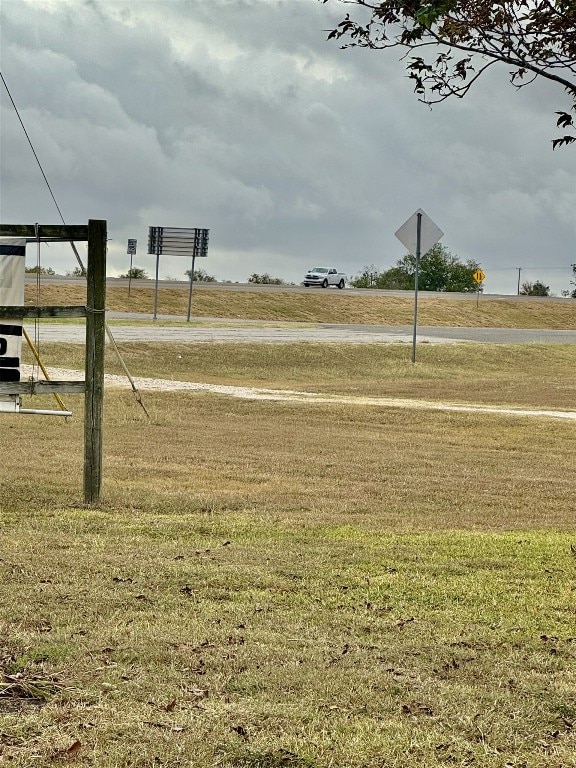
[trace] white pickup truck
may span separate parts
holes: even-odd
[[[305,287],[314,286],[318,286],[324,288],[331,286],[335,286],[342,290],[345,287],[346,275],[339,272],[334,268],[315,267],[307,272],[303,282]]]

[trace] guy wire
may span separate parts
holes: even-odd
[[[0,70],[0,77],[8,95],[22,128],[51,196],[63,224],[66,225],[66,223],[51,187],[33,145],[4,77]],[[150,417],[144,405],[140,394],[114,340],[113,346],[118,356],[122,366],[128,378],[137,401],[148,418]],[[73,241],[69,241],[71,246],[80,267],[82,276],[86,276],[86,271],[85,267]],[[113,335],[106,321],[105,328],[109,339],[113,342]],[[38,226],[36,223],[36,234],[38,242],[38,260],[39,258],[39,247]],[[39,296],[39,269],[37,275],[37,293]],[[35,326],[35,335],[36,333],[36,324]]]

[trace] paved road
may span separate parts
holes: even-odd
[[[458,342],[465,341],[504,344],[520,344],[531,343],[554,344],[576,344],[576,330],[519,329],[452,327],[429,327],[423,326],[418,328],[418,340],[422,341],[430,339],[437,343],[444,342]],[[350,328],[354,334],[355,329],[361,329],[365,332],[376,329],[385,334],[409,334],[412,342],[412,327],[356,326],[342,326],[338,328]]]
[[[321,324],[314,326],[302,324],[283,324],[278,326],[250,321],[244,321],[215,319],[210,321],[203,320],[205,325],[164,326],[151,321],[149,325],[112,325],[111,329],[115,339],[120,342],[205,343],[292,343],[301,341],[327,343],[412,343],[412,328],[407,326],[378,326]],[[546,344],[576,344],[576,331],[562,330],[420,327],[417,338],[419,343],[443,343],[476,342],[507,344],[541,343]],[[56,341],[82,344],[86,338],[84,325],[43,323],[40,332],[42,341]],[[27,330],[32,337],[34,329],[28,323]],[[112,319],[115,313],[109,313],[108,317]]]

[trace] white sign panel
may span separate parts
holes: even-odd
[[[24,305],[25,249],[26,239],[0,238],[0,306],[20,306]],[[0,318],[0,382],[20,382],[21,343],[22,339],[22,320],[18,318]],[[14,410],[14,398],[9,395],[0,395],[0,410]]]
[[[420,256],[426,254],[442,237],[444,233],[422,209],[418,209],[394,234],[407,249],[409,253],[415,255],[417,248],[417,228],[418,214],[421,214]]]

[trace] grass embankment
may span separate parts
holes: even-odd
[[[307,292],[272,292],[220,290],[200,287],[195,289],[193,303],[193,318],[233,318],[249,320],[396,325],[410,325],[413,321],[413,297],[376,296],[369,291],[359,296],[335,290],[324,291],[311,289]],[[477,305],[476,298],[460,299],[421,297],[419,303],[419,324],[427,326],[576,329],[576,302],[541,299],[527,300],[481,298]],[[109,311],[152,313],[154,304],[154,288],[133,288],[129,297],[127,288],[107,287],[107,307]],[[85,304],[85,285],[80,284],[42,285],[39,301],[44,304]],[[158,296],[158,314],[187,316],[188,292],[186,288],[160,288]],[[37,299],[35,286],[26,286],[26,303],[35,303]]]
[[[282,768],[440,768],[449,764],[487,768],[565,768],[573,765],[576,746],[576,624],[573,496],[576,480],[574,423],[558,421],[351,406],[243,401],[202,394],[145,394],[149,422],[128,393],[110,391],[105,398],[105,473],[102,505],[94,510],[82,507],[82,398],[65,398],[79,415],[70,420],[0,416],[1,486],[0,761],[21,768],[66,763],[104,768]],[[573,395],[573,348],[425,347],[417,367],[398,359],[398,348],[317,347],[184,347],[163,353],[140,345],[130,352],[135,374],[225,381],[349,392],[435,393],[438,398],[497,399],[547,407],[565,405]],[[60,348],[42,346],[51,364],[71,365]],[[80,347],[69,346],[65,354],[81,355]]]

